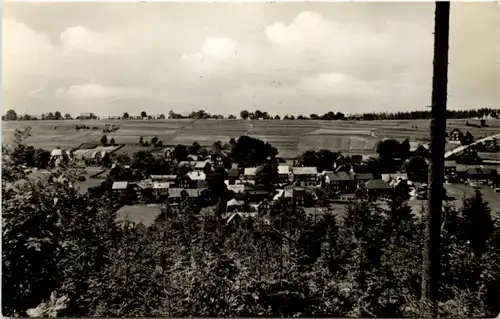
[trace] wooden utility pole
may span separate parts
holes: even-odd
[[[433,315],[437,316],[437,305],[439,297],[440,267],[440,237],[442,218],[442,212],[444,196],[444,165],[446,120],[448,61],[449,35],[449,21],[450,3],[438,1],[435,6],[434,49],[433,76],[430,134],[431,136],[430,149],[429,183],[427,212],[424,217],[425,227],[425,238],[423,255],[422,288],[422,302],[429,301],[432,307]]]

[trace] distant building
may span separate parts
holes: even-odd
[[[411,142],[410,143],[410,155],[413,156],[420,156],[426,158],[428,157],[429,153],[429,144],[427,143],[417,142],[413,141]]]
[[[448,137],[449,135],[448,139],[449,143],[457,144],[461,144],[462,139],[463,137],[463,133],[458,129],[454,129],[449,133]]]
[[[316,167],[292,167],[292,171],[293,177],[294,182],[297,183],[302,186],[315,186],[317,183],[317,176],[318,172]]]
[[[374,178],[373,174],[371,173],[356,173],[355,176],[356,181],[361,182],[365,182],[365,183]]]
[[[286,183],[290,181],[292,176],[290,173],[290,167],[287,165],[279,165],[278,168],[278,179],[280,184]]]
[[[454,161],[445,161],[444,166],[444,175],[446,180],[451,181],[455,179],[457,175],[457,163]]]
[[[336,191],[344,192],[348,189],[348,185],[351,183],[355,182],[355,178],[353,174],[350,172],[341,171],[339,172],[327,171],[324,178],[325,180],[325,184],[330,186]],[[355,191],[355,187],[351,189],[353,193]]]
[[[477,167],[478,168],[472,168],[467,170],[467,179],[468,183],[472,186],[476,186],[488,184],[489,182],[494,180],[498,175],[497,171],[493,169]]]
[[[244,168],[244,176],[245,180],[255,180],[257,169],[257,167],[246,167],[248,168]]]
[[[495,138],[491,138],[486,140],[483,142],[483,151],[488,152],[498,152],[500,149],[500,148]]]
[[[368,181],[365,185],[365,187],[368,191],[368,195],[372,198],[376,198],[381,197],[386,198],[390,196],[392,194],[393,190],[391,186],[385,181],[381,179],[375,179]]]

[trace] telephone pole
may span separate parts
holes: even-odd
[[[439,299],[440,277],[440,236],[444,195],[444,162],[445,146],[448,64],[450,2],[441,1],[436,2],[435,13],[433,74],[432,89],[432,104],[430,130],[431,139],[430,148],[429,184],[427,210],[424,217],[425,227],[425,238],[423,256],[422,279],[422,287],[421,296],[422,302],[430,302],[434,316],[437,315],[437,304]]]

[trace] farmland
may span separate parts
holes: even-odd
[[[83,143],[99,144],[100,137],[103,135],[102,130],[106,124],[112,124],[120,127],[117,131],[107,134],[109,140],[114,137],[115,143],[125,145],[120,151],[132,153],[140,149],[138,142],[141,135],[146,141],[155,136],[166,145],[184,144],[189,145],[195,141],[204,146],[209,146],[216,141],[227,142],[231,137],[235,138],[247,134],[270,143],[278,149],[282,157],[291,158],[306,150],[321,148],[355,154],[374,154],[376,142],[383,138],[419,140],[429,140],[429,120],[341,121],[288,120],[262,120],[256,121],[234,120],[201,120],[184,119],[180,120],[95,120],[81,121],[75,120],[2,122],[3,143],[10,143],[15,128],[32,127],[32,135],[26,142],[45,149],[62,148],[77,148]],[[448,129],[456,128],[468,130],[476,137],[491,135],[500,132],[500,120],[489,120],[487,128],[482,128],[466,126],[466,120],[448,120]],[[97,129],[75,130],[76,124],[84,124]],[[489,159],[498,159],[497,154],[490,154]]]

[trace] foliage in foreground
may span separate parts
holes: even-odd
[[[56,175],[5,187],[2,198],[3,260],[3,314],[7,316],[24,315],[43,316],[285,316],[417,317],[421,315],[418,309],[420,282],[422,228],[419,220],[405,204],[396,199],[387,207],[379,207],[363,201],[349,203],[343,214],[307,215],[301,210],[286,206],[269,212],[269,223],[262,216],[254,220],[235,220],[227,225],[216,213],[200,216],[166,207],[153,226],[117,224],[110,205],[79,194],[65,178]],[[479,194],[466,200],[463,211],[446,210],[442,244],[444,274],[440,307],[440,316],[495,316],[498,312],[500,261],[498,249],[500,242],[500,228],[492,223],[489,211]]]

